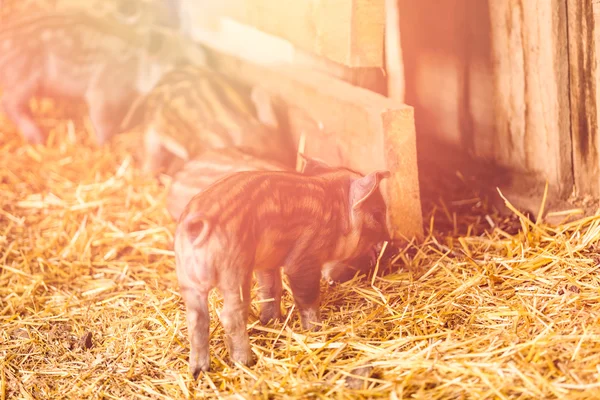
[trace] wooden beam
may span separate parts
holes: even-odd
[[[379,67],[350,67],[324,58],[302,49],[297,48],[287,41],[232,20],[224,20],[219,26],[215,26],[210,29],[203,29],[183,28],[194,41],[210,46],[228,54],[234,54],[244,59],[263,65],[272,65],[276,67],[282,64],[288,64],[319,71],[357,86],[363,87],[383,95],[387,95],[387,78],[384,69]],[[190,22],[184,20],[184,25]]]
[[[308,1],[286,0],[226,0],[198,2],[194,0],[181,0],[181,7],[188,20],[186,25],[195,31],[217,27],[222,19],[232,19],[288,41],[297,47],[347,66],[358,67],[383,67],[385,13],[384,0],[314,0]]]
[[[385,96],[388,94],[388,82],[387,75],[383,68],[367,67],[349,67],[314,55],[314,54],[295,49],[293,64],[306,69],[310,69],[321,72],[359,87],[365,88]]]
[[[212,52],[211,56],[217,69],[262,88],[281,104],[280,111],[296,144],[303,135],[306,139],[304,154],[322,159],[332,164],[345,165],[365,173],[378,169],[389,169],[392,175],[383,186],[384,195],[388,198],[390,230],[395,239],[421,237],[423,232],[416,152],[416,137],[413,111],[411,107],[365,89],[357,87],[314,70],[292,66],[266,67],[229,55]]]
[[[600,196],[600,149],[598,125],[600,118],[600,69],[598,65],[600,52],[600,0],[567,0],[568,21],[570,80],[571,123],[573,146],[573,166],[576,189],[579,195],[590,195],[596,197]]]

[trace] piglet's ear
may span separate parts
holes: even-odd
[[[314,158],[309,157],[299,152],[299,156],[303,161],[303,166],[300,173],[307,175],[315,175],[321,173],[327,172],[332,170],[332,167],[324,161]]]
[[[377,191],[382,180],[391,176],[390,171],[376,171],[352,182],[350,189],[352,208],[355,209],[359,207]]]

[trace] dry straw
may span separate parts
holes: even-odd
[[[212,327],[211,354],[213,371],[193,382],[187,370],[188,343],[184,309],[178,292],[171,244],[174,225],[164,208],[165,186],[139,172],[128,151],[138,145],[135,135],[122,136],[108,148],[95,148],[88,124],[44,118],[45,113],[38,111],[38,119],[52,131],[48,148],[25,146],[5,119],[0,122],[0,399],[5,399],[262,398],[438,398],[589,398],[600,392],[599,259],[595,248],[600,230],[599,217],[571,220],[557,227],[531,222],[524,216],[502,217],[489,211],[484,200],[469,194],[458,201],[427,203],[427,237],[420,243],[409,243],[394,256],[391,270],[380,264],[378,276],[323,288],[324,329],[316,334],[301,331],[297,313],[289,313],[285,323],[263,327],[256,322],[256,302],[248,325],[257,366],[250,368],[229,364],[222,339],[222,328],[215,317],[221,301],[216,291],[211,298]],[[283,304],[289,312],[293,307],[287,288]]]

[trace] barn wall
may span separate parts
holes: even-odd
[[[406,73],[406,102],[414,106],[418,135],[430,135],[455,144],[481,158],[491,159],[500,165],[536,173],[556,190],[564,194],[571,192],[573,179],[572,172],[569,102],[569,81],[566,0],[477,0],[425,1],[399,0],[401,33]]]
[[[598,129],[600,94],[599,90],[600,70],[597,57],[600,52],[600,0],[568,0],[568,32],[570,75],[570,92],[573,150],[573,161],[576,189],[579,194],[588,194],[596,197],[600,197],[600,177]]]

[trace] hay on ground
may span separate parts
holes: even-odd
[[[184,307],[178,292],[171,242],[174,225],[164,207],[165,187],[157,180],[141,175],[127,150],[137,145],[135,136],[122,136],[105,149],[94,146],[87,124],[48,120],[44,124],[53,127],[49,147],[25,146],[6,120],[0,120],[0,381],[0,399],[26,398],[156,398],[399,398],[589,398],[591,391],[600,389],[600,317],[597,242],[600,235],[600,217],[589,217],[553,227],[521,217],[503,218],[487,209],[485,200],[463,191],[463,198],[453,203],[440,200],[427,207],[427,237],[420,243],[410,243],[400,250],[389,273],[323,288],[324,329],[314,334],[302,331],[287,287],[283,303],[289,314],[284,324],[262,326],[257,321],[257,306],[254,302],[248,328],[258,365],[248,368],[230,364],[224,347],[222,329],[216,317],[221,298],[215,291],[211,297],[211,355],[213,371],[194,382],[187,371],[188,346]]]

